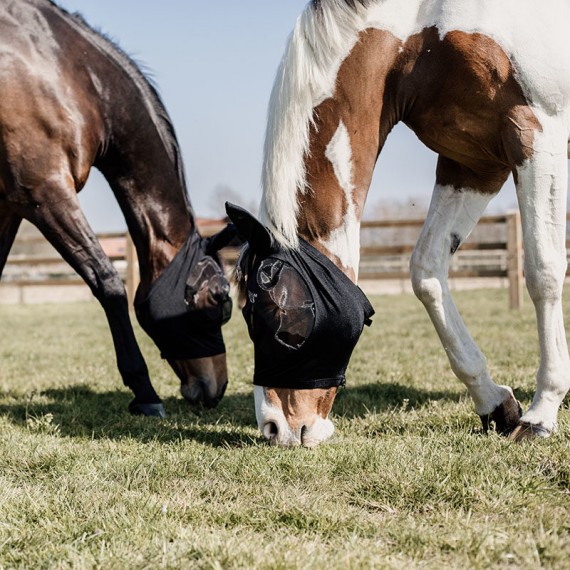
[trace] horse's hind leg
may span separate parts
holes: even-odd
[[[568,175],[567,150],[567,131],[553,121],[541,118],[543,132],[536,135],[533,156],[521,167],[517,169],[517,192],[521,214],[525,254],[525,277],[528,290],[536,310],[540,351],[540,364],[537,375],[537,390],[531,406],[521,419],[521,425],[513,435],[516,440],[533,435],[546,436],[556,429],[558,409],[570,387],[570,363],[562,312],[562,292],[567,265],[566,254],[566,208]]]
[[[426,308],[439,336],[455,374],[466,386],[474,402],[476,411],[481,418],[485,431],[489,428],[492,421],[500,433],[510,433],[518,424],[521,412],[520,406],[514,397],[510,388],[495,384],[491,379],[484,356],[468,332],[451,296],[448,284],[449,262],[457,249],[469,235],[482,214],[492,195],[479,193],[468,189],[459,191],[452,187],[436,184],[426,221],[411,259],[411,273],[414,292]],[[440,158],[440,167],[445,159]]]
[[[74,193],[58,201],[52,194],[50,202],[45,201],[31,212],[30,218],[62,256],[85,281],[104,309],[111,331],[116,353],[118,368],[124,382],[133,392],[135,397],[128,408],[132,413],[153,416],[164,416],[163,404],[151,384],[147,367],[135,337],[129,315],[126,293],[122,282],[117,272],[103,250],[79,207],[77,197]],[[57,188],[53,194],[60,192]]]

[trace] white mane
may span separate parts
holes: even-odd
[[[362,7],[352,8],[341,0],[328,0],[317,7],[310,3],[298,19],[290,38],[276,77],[269,104],[262,176],[263,193],[260,208],[260,220],[273,232],[277,240],[285,247],[295,248],[298,243],[297,229],[298,195],[309,191],[305,176],[304,160],[309,144],[309,128],[312,120],[313,108],[333,94],[336,77],[341,63],[352,49],[363,26],[366,10]]]

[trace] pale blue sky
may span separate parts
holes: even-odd
[[[211,216],[211,194],[217,185],[227,185],[243,197],[243,204],[259,201],[262,152],[268,100],[273,81],[287,38],[307,1],[299,0],[57,0],[67,10],[80,12],[93,27],[100,29],[112,38],[129,54],[151,71],[177,132],[185,165],[191,202],[198,216]],[[381,199],[407,201],[412,198],[429,199],[435,176],[435,155],[423,147],[409,130],[399,125],[390,136],[378,164],[368,201],[370,207]],[[88,185],[81,194],[81,201],[95,231],[121,230],[126,226],[106,182],[93,170]],[[495,200],[494,207],[513,205],[514,191],[510,187],[503,190],[503,196]]]

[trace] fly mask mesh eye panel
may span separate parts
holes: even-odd
[[[300,389],[323,388],[343,385],[349,360],[365,324],[369,324],[374,311],[365,295],[334,263],[304,240],[300,240],[300,250],[279,250],[256,260],[248,276],[248,300],[243,311],[255,349],[254,384],[263,386]]]
[[[230,286],[219,266],[218,262],[210,256],[206,256],[193,266],[187,279],[184,298],[189,311],[204,311],[205,316],[203,324],[205,327],[209,323],[215,326],[220,319],[222,324],[226,323],[231,316],[232,302],[230,296]],[[220,302],[222,313],[220,318]]]
[[[315,305],[310,290],[298,272],[288,264],[278,259],[270,258],[262,261],[257,272],[257,284],[260,291],[257,295],[256,303],[257,313],[263,324],[259,329],[263,331],[272,331],[274,340],[286,349],[300,349],[309,337],[313,328],[315,319]]]
[[[142,302],[136,303],[135,308],[138,321],[147,334],[151,337],[160,350],[163,358],[175,360],[201,358],[224,353],[225,349],[221,331],[222,324],[228,320],[231,313],[231,300],[229,296],[229,285],[223,273],[216,255],[208,255],[206,251],[208,242],[196,234],[192,234],[166,268],[153,283],[147,297]]]

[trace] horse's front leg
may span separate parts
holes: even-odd
[[[562,292],[567,265],[566,250],[566,209],[568,174],[567,152],[568,134],[562,125],[543,117],[543,132],[537,135],[534,145],[534,154],[523,166],[517,169],[517,192],[521,214],[525,253],[525,277],[528,290],[536,310],[540,351],[540,363],[537,375],[537,389],[531,406],[521,419],[521,425],[513,435],[516,440],[532,436],[549,436],[556,428],[558,411],[563,399],[570,388],[570,364],[562,310]]]
[[[29,217],[62,256],[84,280],[104,309],[111,331],[117,359],[118,368],[124,382],[133,392],[135,397],[128,407],[132,414],[164,417],[164,407],[151,383],[147,367],[136,340],[129,315],[127,298],[123,283],[113,265],[105,254],[79,206],[75,193],[60,200],[54,198],[63,191],[57,188],[52,190],[51,199],[42,200],[41,206],[33,210]]]
[[[1,276],[9,253],[12,246],[22,219],[22,218],[5,207],[0,206],[0,276]]]
[[[411,259],[411,273],[414,292],[426,308],[439,336],[455,374],[466,386],[474,402],[476,411],[481,418],[485,431],[493,421],[498,431],[504,434],[510,433],[518,424],[521,413],[520,406],[509,387],[496,385],[491,379],[484,356],[468,332],[451,296],[448,284],[448,270],[451,257],[468,236],[479,219],[492,195],[466,190],[459,191],[452,187],[436,185],[425,224]]]

